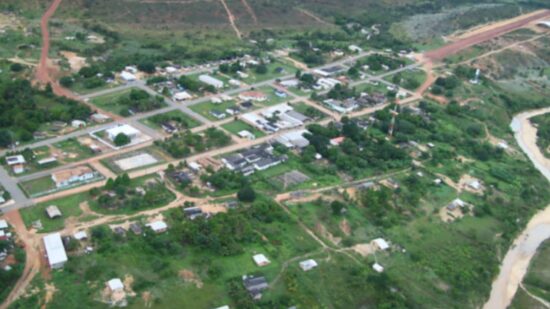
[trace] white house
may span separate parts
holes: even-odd
[[[182,91],[175,94],[174,93],[173,99],[176,101],[183,101],[188,100],[192,98],[192,95],[190,94],[186,91]]]
[[[351,52],[361,53],[363,50],[363,49],[356,45],[349,45],[348,48]]]
[[[308,271],[312,269],[317,267],[318,265],[316,261],[312,259],[308,259],[308,260],[303,261],[299,263],[300,268],[304,271]]]
[[[384,267],[381,265],[377,263],[376,263],[372,265],[373,270],[374,270],[379,273],[382,273],[384,271]]]
[[[258,254],[253,256],[253,259],[256,264],[256,265],[261,267],[270,264],[270,262],[265,255],[261,254]]]
[[[6,229],[8,228],[8,224],[6,220],[0,220],[0,229]]]
[[[106,131],[108,138],[112,141],[114,141],[117,135],[121,133],[122,133],[132,139],[136,138],[140,133],[140,131],[129,125],[126,124],[118,126],[108,129]]]
[[[284,80],[280,82],[280,85],[284,87],[297,87],[299,84],[300,83],[299,80],[295,79],[287,79],[289,80]]]
[[[23,166],[27,163],[26,162],[25,158],[21,155],[16,155],[12,156],[9,156],[5,158],[6,162],[12,169],[15,174],[20,174],[24,172],[25,171],[25,167]]]
[[[52,269],[57,269],[63,267],[68,260],[65,249],[62,242],[60,233],[56,233],[45,236],[43,240],[49,264]]]
[[[244,101],[251,101],[262,102],[267,100],[267,95],[262,92],[258,91],[248,91],[241,93],[238,95],[239,99],[243,100]]]
[[[321,78],[317,81],[317,85],[318,85],[324,89],[326,90],[330,90],[331,89],[335,86],[342,83],[340,81],[332,78]]]
[[[77,167],[70,169],[57,172],[53,173],[51,177],[55,184],[57,188],[67,187],[68,186],[75,183],[82,182],[92,179],[97,175],[94,170],[87,166],[77,166]]]
[[[168,227],[166,223],[163,221],[159,221],[161,220],[147,224],[145,225],[149,227],[156,233],[161,233],[166,231]]]
[[[385,240],[381,238],[376,238],[378,239],[374,239],[373,242],[380,250],[387,250],[389,247],[389,245],[386,240]]]
[[[127,82],[132,82],[137,80],[137,77],[133,74],[129,72],[125,71],[122,71],[120,74],[121,79],[122,79]]]
[[[109,280],[107,283],[107,284],[112,293],[113,292],[122,291],[124,288],[124,286],[120,278],[116,278]]]
[[[76,120],[72,120],[71,125],[74,128],[81,128],[86,126],[86,122],[82,120],[78,120],[74,119]]]
[[[86,237],[88,237],[86,232],[84,231],[80,231],[76,233],[72,236],[77,240],[83,240],[88,238]]]
[[[199,80],[204,83],[208,85],[212,86],[218,89],[224,87],[224,82],[213,77],[205,74],[199,76]]]
[[[239,132],[238,133],[239,137],[244,138],[250,140],[255,140],[256,138],[254,134],[247,130],[243,130]]]

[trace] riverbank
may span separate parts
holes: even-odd
[[[514,241],[502,262],[499,275],[493,282],[490,297],[484,306],[484,309],[496,309],[507,308],[510,304],[514,296],[527,272],[530,263],[538,248],[546,239],[550,238],[550,205],[543,210],[537,213],[529,222],[524,230]],[[545,157],[537,146],[536,139],[537,130],[530,122],[530,118],[550,112],[550,107],[522,113],[515,116],[511,124],[512,129],[517,143],[536,168],[550,181],[550,160]]]

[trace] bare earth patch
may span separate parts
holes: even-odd
[[[60,54],[65,58],[66,58],[69,63],[72,72],[78,72],[79,70],[87,65],[86,58],[78,56],[76,53],[68,51],[61,51]]]
[[[197,288],[201,288],[203,287],[203,283],[198,276],[191,271],[186,269],[182,269],[184,270],[180,270],[179,273],[180,278],[184,280],[184,282],[189,283],[194,283]]]

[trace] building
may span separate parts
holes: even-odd
[[[55,184],[57,188],[67,187],[75,183],[84,182],[92,179],[96,177],[96,172],[87,166],[77,166],[77,167],[70,169],[57,172],[53,173],[51,177]]]
[[[287,93],[278,89],[275,89],[274,92],[275,95],[280,98],[285,98],[289,95]]]
[[[223,88],[225,83],[209,75],[204,74],[199,76],[199,80],[204,83],[208,85],[212,86],[217,89]]]
[[[298,87],[300,83],[298,79],[289,79],[287,80],[282,80],[279,84],[284,87],[286,88],[293,87]]]
[[[251,297],[255,300],[260,300],[262,297],[262,291],[268,288],[270,286],[265,278],[266,277],[260,276],[246,275],[242,277],[243,281],[243,284],[245,288],[249,293]]]
[[[382,273],[384,271],[384,267],[381,265],[377,263],[376,263],[372,265],[373,270],[374,270],[379,273]]]
[[[329,90],[336,86],[337,85],[342,84],[342,82],[336,79],[332,78],[320,78],[317,82],[316,84],[322,88],[322,89]]]
[[[197,218],[206,216],[206,213],[203,212],[201,208],[197,207],[188,207],[186,208],[182,208],[184,213],[190,220],[194,220]]]
[[[6,229],[8,228],[8,224],[7,221],[2,219],[1,221],[0,219],[0,229]]]
[[[227,117],[226,113],[216,110],[211,110],[209,113],[215,118],[219,120],[224,119]]]
[[[238,135],[241,139],[242,138],[250,140],[255,140],[256,138],[256,136],[254,134],[247,130],[243,130],[239,132],[238,131]]]
[[[155,233],[162,233],[166,231],[167,231],[168,227],[166,223],[163,221],[159,220],[145,225],[151,228]]]
[[[260,91],[247,91],[239,94],[238,97],[243,101],[249,101],[262,102],[267,100],[267,95]]]
[[[327,105],[332,109],[340,113],[349,113],[360,107],[355,99],[351,98],[352,99],[347,99],[343,101],[340,100],[328,99],[322,102]]]
[[[299,130],[297,131],[289,132],[281,135],[276,138],[276,141],[281,144],[288,148],[294,149],[294,148],[298,149],[302,149],[308,146],[309,144],[309,140],[304,137],[304,134],[309,133],[307,130]]]
[[[82,120],[72,120],[71,122],[71,126],[74,128],[82,128],[86,126],[86,122]]]
[[[7,165],[10,166],[15,174],[20,174],[24,172],[25,172],[25,166],[26,162],[25,158],[21,155],[15,155],[13,156],[9,156],[5,158]]]
[[[134,222],[130,224],[130,230],[136,235],[140,235],[144,232],[143,231],[140,224],[136,222]]]
[[[456,199],[454,199],[448,206],[447,204],[447,209],[449,210],[453,210],[457,208],[464,208],[467,204],[462,200],[458,198]]]
[[[192,97],[193,96],[186,91],[180,91],[182,92],[175,93],[173,97],[174,100],[179,102],[191,99]]]
[[[88,237],[86,232],[84,231],[80,231],[76,233],[73,236],[75,239],[80,241],[81,240],[86,240]]]
[[[125,81],[126,82],[132,82],[137,80],[137,78],[134,74],[127,71],[122,71],[120,74],[121,79]]]
[[[46,207],[46,213],[48,217],[48,218],[52,219],[63,216],[62,215],[62,214],[58,207],[54,205],[49,205],[51,206]]]
[[[363,49],[356,45],[349,45],[348,47],[349,51],[357,53],[359,53],[363,52]]]
[[[299,263],[300,268],[304,271],[308,271],[312,269],[317,267],[318,265],[316,261],[312,259],[308,259],[308,260],[303,261]]]
[[[43,240],[49,264],[52,269],[57,269],[63,267],[68,260],[65,249],[62,242],[61,236],[59,233],[56,233],[45,236]]]
[[[110,280],[107,283],[107,285],[111,291],[112,292],[124,291],[124,286],[120,278],[115,278]]]
[[[123,134],[127,136],[131,139],[133,139],[137,137],[141,132],[135,128],[129,125],[125,124],[124,125],[120,125],[106,130],[107,136],[111,141],[114,141],[116,137],[117,136],[122,133]]]
[[[57,162],[57,159],[54,157],[49,157],[37,161],[38,164],[42,166],[55,163]]]
[[[380,250],[385,250],[389,249],[390,246],[389,245],[385,240],[381,238],[377,238],[372,241],[376,247]]]
[[[261,267],[269,265],[270,263],[269,259],[263,254],[257,254],[253,256],[253,259],[256,265]]]

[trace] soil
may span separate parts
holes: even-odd
[[[347,219],[345,219],[341,221],[339,225],[340,230],[347,236],[351,235],[351,228]]]
[[[68,60],[70,67],[72,72],[78,72],[79,70],[87,65],[86,58],[78,56],[76,53],[68,51],[61,51],[60,54]]]
[[[464,37],[452,43],[435,50],[430,51],[424,54],[426,57],[434,61],[440,61],[447,57],[474,45],[484,42],[528,25],[533,22],[550,16],[550,10],[543,10],[535,13],[522,16],[515,19],[506,21],[496,25],[487,26],[476,30],[472,32],[466,37]]]
[[[363,257],[366,257],[374,253],[376,250],[373,246],[372,244],[358,244],[352,247],[353,251],[354,251]]]
[[[194,283],[197,288],[201,288],[203,287],[203,283],[198,276],[191,271],[186,269],[184,269],[179,271],[179,276],[187,283]]]

